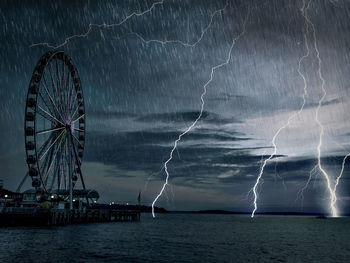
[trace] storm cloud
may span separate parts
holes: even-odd
[[[146,42],[130,32],[135,32],[145,40],[180,40],[187,43],[195,43],[209,23],[214,11],[224,8],[226,1],[193,0],[179,1],[168,0],[143,16],[134,17],[121,26],[94,28],[88,36],[73,39],[60,48],[72,57],[82,81],[86,106],[87,130],[83,172],[91,188],[97,188],[104,201],[116,200],[123,202],[135,199],[139,190],[143,190],[143,201],[148,205],[157,194],[165,176],[163,166],[176,139],[198,117],[204,84],[209,80],[212,67],[225,61],[232,39],[241,32],[244,20],[250,11],[245,33],[235,42],[230,63],[216,71],[207,91],[203,116],[194,129],[183,137],[169,166],[171,186],[167,189],[168,202],[165,196],[158,205],[171,209],[204,209],[217,208],[245,211],[251,211],[251,196],[249,192],[255,181],[263,160],[273,152],[271,141],[274,134],[302,106],[304,83],[298,71],[298,62],[306,52],[304,35],[305,25],[300,10],[304,1],[282,0],[250,1],[228,1],[227,8],[213,17],[212,23],[196,47],[187,47],[177,43],[162,44],[155,42]],[[52,4],[45,1],[0,1],[1,44],[0,81],[0,136],[0,166],[6,187],[14,190],[26,171],[24,147],[23,124],[26,93],[33,69],[40,56],[50,49],[42,45],[30,46],[35,43],[46,42],[55,45],[63,42],[67,36],[86,32],[90,24],[117,23],[133,12],[148,9],[153,1],[56,1]],[[334,1],[311,1],[308,15],[315,26],[327,94],[320,112],[320,119],[325,128],[324,142],[322,146],[322,162],[333,178],[339,173],[343,157],[350,151],[349,136],[349,99],[350,3],[344,0]],[[298,192],[304,185],[316,162],[319,128],[315,120],[315,111],[322,95],[315,51],[312,47],[312,35],[308,33],[310,56],[303,61],[301,69],[305,76],[308,90],[303,113],[294,118],[290,126],[282,132],[276,142],[278,146],[277,155],[267,164],[261,188],[261,210],[301,210],[299,201],[295,202]],[[327,211],[324,178],[316,171],[305,197],[305,208],[314,211]],[[347,200],[349,194],[349,173],[346,167],[339,191],[340,199]],[[346,200],[339,204],[347,212],[350,208]]]

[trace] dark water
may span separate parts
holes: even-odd
[[[0,228],[0,262],[350,262],[350,218],[326,219],[317,219],[310,217],[284,217],[280,216],[260,217],[252,219],[247,216],[223,215],[189,215],[181,214],[159,215],[154,221],[149,214],[144,214],[140,223],[114,223],[75,225],[49,228]]]

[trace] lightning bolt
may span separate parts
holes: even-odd
[[[339,182],[343,174],[345,168],[345,164],[347,159],[350,155],[350,153],[348,153],[343,159],[342,163],[341,170],[335,181],[335,184],[333,189],[334,193],[334,197],[331,201],[332,203],[330,204],[334,207],[336,206],[337,198],[336,193]]]
[[[262,163],[259,174],[252,190],[254,194],[254,209],[251,215],[253,218],[257,208],[257,201],[258,197],[257,188],[262,178],[265,167],[270,160],[276,155],[277,151],[276,141],[280,133],[289,126],[292,120],[301,113],[305,105],[307,93],[307,83],[305,77],[301,71],[301,62],[309,56],[309,48],[307,38],[308,27],[311,26],[314,43],[314,47],[318,63],[318,75],[321,81],[321,89],[323,94],[318,103],[315,115],[315,120],[320,129],[319,142],[317,148],[317,166],[327,181],[327,188],[330,194],[332,216],[338,216],[338,212],[336,208],[336,204],[337,198],[336,193],[337,187],[342,176],[347,158],[350,156],[350,153],[344,157],[342,164],[342,168],[334,184],[334,188],[332,188],[329,176],[323,167],[321,161],[321,151],[323,140],[324,128],[319,119],[319,112],[326,96],[325,81],[322,74],[322,62],[317,44],[317,40],[315,27],[307,15],[307,11],[312,0],[310,0],[306,6],[303,0],[303,7],[301,11],[306,23],[306,34],[304,31],[305,45],[308,52],[300,58],[299,62],[298,73],[302,77],[304,84],[303,103],[299,111],[289,117],[285,125],[279,128],[273,137],[271,142],[274,148],[274,152]],[[192,130],[202,116],[205,103],[204,98],[207,91],[207,87],[213,80],[215,71],[228,64],[231,58],[232,50],[236,42],[245,32],[246,23],[249,16],[249,11],[247,17],[244,22],[242,32],[232,40],[228,55],[226,61],[213,67],[212,67],[209,80],[205,84],[200,98],[201,102],[201,106],[199,115],[189,127],[185,131],[181,133],[175,141],[172,149],[167,160],[164,164],[164,168],[166,175],[166,179],[159,193],[152,203],[152,214],[155,218],[154,210],[154,206],[164,191],[169,179],[168,164],[172,159],[173,153],[177,148],[177,146],[183,136]],[[164,3],[164,0],[153,3],[147,10],[140,12],[133,12],[118,23],[108,24],[89,24],[87,31],[85,33],[73,35],[68,37],[61,43],[57,45],[52,45],[46,42],[32,44],[30,47],[39,46],[46,46],[50,48],[56,49],[64,46],[74,39],[81,38],[87,38],[94,28],[104,28],[117,27],[122,25],[132,18],[142,16],[151,12],[155,7]],[[226,3],[225,7],[214,12],[211,16],[210,21],[201,33],[200,37],[192,43],[179,40],[147,40],[137,33],[132,31],[127,35],[134,35],[146,43],[154,42],[161,44],[177,43],[187,47],[195,47],[202,39],[211,26],[215,16],[225,10],[228,4]],[[309,184],[312,174],[311,170],[307,185],[300,191],[303,199],[303,192]]]
[[[193,48],[198,44],[200,43],[203,38],[205,34],[210,28],[213,22],[214,17],[218,14],[222,12],[227,8],[228,4],[228,2],[226,2],[225,6],[222,8],[215,11],[211,14],[210,20],[208,24],[203,30],[200,35],[198,39],[192,43],[188,43],[180,40],[162,40],[154,39],[148,40],[144,39],[141,35],[129,29],[130,32],[126,35],[133,35],[140,39],[143,42],[147,44],[154,43],[156,43],[164,45],[169,44],[179,44],[183,46]],[[150,175],[147,179],[144,188],[142,192],[146,190],[148,186],[150,180],[153,176],[158,174],[162,172],[165,167],[164,168],[164,164],[161,169],[157,172]],[[153,216],[154,218],[154,209],[152,205]],[[176,147],[175,148],[177,151],[178,156],[180,157],[179,153]],[[173,153],[174,152],[171,152],[171,158]],[[172,192],[172,193],[174,197],[174,193]],[[169,185],[167,180],[166,184],[167,183]],[[164,191],[163,189],[162,192]]]
[[[230,62],[231,58],[232,51],[234,47],[237,40],[245,33],[246,29],[246,24],[250,15],[250,10],[248,13],[244,21],[242,30],[237,36],[233,38],[230,47],[226,60],[222,63],[215,66],[211,68],[210,79],[204,84],[203,88],[203,92],[200,97],[201,103],[200,111],[198,116],[192,123],[185,131],[181,133],[175,141],[173,147],[170,152],[169,157],[164,164],[164,169],[166,174],[166,178],[164,183],[159,193],[154,200],[152,204],[152,213],[153,219],[155,216],[154,207],[159,198],[161,197],[165,189],[168,184],[169,179],[168,164],[172,160],[174,152],[177,148],[178,143],[180,142],[182,137],[192,130],[192,129],[197,123],[201,119],[203,112],[205,103],[204,98],[207,91],[207,86],[213,81],[215,71],[226,65]]]
[[[80,38],[87,38],[92,31],[93,28],[104,28],[117,27],[122,25],[132,18],[142,16],[146,14],[151,12],[157,5],[161,5],[165,2],[162,0],[153,3],[150,8],[142,12],[136,13],[138,12],[134,12],[127,16],[121,21],[117,23],[111,24],[104,24],[106,23],[100,24],[91,24],[90,22],[88,29],[85,33],[73,35],[66,38],[62,43],[55,46],[48,43],[47,42],[37,43],[30,45],[30,47],[39,46],[46,46],[49,48],[56,49],[66,45],[67,44],[73,39]]]
[[[300,115],[304,108],[306,103],[306,98],[308,94],[307,91],[307,84],[306,79],[301,70],[302,61],[309,57],[310,51],[309,46],[307,41],[308,25],[303,33],[306,52],[299,60],[298,65],[298,69],[297,71],[303,81],[304,86],[303,87],[303,92],[302,97],[303,101],[301,106],[299,110],[295,113],[289,116],[286,123],[281,127],[277,131],[274,135],[271,142],[273,146],[274,150],[270,156],[264,160],[263,164],[260,169],[257,179],[253,187],[250,191],[252,191],[254,196],[253,204],[254,208],[251,214],[252,219],[254,217],[257,210],[257,206],[258,194],[257,189],[261,180],[263,176],[264,170],[268,162],[275,156],[277,152],[277,148],[276,141],[280,133],[290,125],[291,121],[299,115]],[[305,5],[301,8],[302,13],[304,13]]]
[[[306,4],[304,0],[303,1],[303,5],[301,9],[300,10],[305,22],[305,29],[304,34],[303,32],[305,46],[307,51],[305,55],[299,60],[298,69],[298,73],[301,77],[303,80],[304,86],[304,90],[307,89],[307,83],[305,75],[302,73],[301,68],[302,60],[307,59],[305,58],[309,57],[310,51],[308,42],[308,38],[307,36],[309,32],[309,25],[307,21],[306,15],[306,11],[309,7],[311,2],[310,0],[306,6]],[[305,185],[298,191],[297,196],[295,202],[299,199],[299,195],[301,199],[301,205],[303,208],[304,198],[304,192],[308,187],[313,175],[314,171],[317,169],[318,165],[315,165],[312,170],[310,170],[308,179]]]
[[[104,28],[117,27],[122,25],[130,19],[135,16],[141,16],[152,11],[156,5],[160,5],[164,3],[164,0],[157,2],[153,3],[151,7],[147,10],[140,13],[135,12],[129,15],[120,22],[112,24],[89,24],[88,30],[84,33],[70,36],[66,38],[64,42],[55,46],[51,45],[47,42],[37,43],[30,45],[30,47],[39,46],[46,46],[50,48],[55,49],[59,48],[69,43],[72,39],[79,38],[86,38],[92,31],[93,27],[98,28]],[[142,41],[147,44],[152,43],[158,43],[163,45],[173,43],[182,45],[186,47],[190,47],[192,48],[196,46],[203,38],[206,32],[208,31],[212,24],[214,17],[219,13],[226,9],[228,2],[226,2],[226,5],[221,9],[214,11],[211,15],[210,21],[206,27],[202,31],[200,36],[197,40],[192,43],[188,43],[180,40],[160,40],[154,39],[148,40],[144,39],[141,35],[129,29],[129,33],[126,35],[133,35],[137,37]]]
[[[212,24],[214,18],[217,14],[222,12],[227,8],[228,4],[228,2],[226,2],[225,6],[222,8],[217,10],[211,14],[210,22],[208,24],[203,30],[201,33],[200,37],[195,41],[192,43],[185,42],[180,40],[172,39],[174,40],[161,40],[153,39],[147,40],[144,38],[139,34],[131,30],[130,29],[129,35],[133,35],[137,37],[143,42],[147,44],[151,43],[155,43],[162,44],[162,45],[174,43],[176,44],[180,44],[186,47],[190,47],[192,48],[199,44],[200,42],[203,38],[206,32],[208,31]]]
[[[299,198],[300,196],[301,202],[301,206],[303,209],[304,199],[304,193],[305,191],[308,187],[311,181],[312,177],[314,173],[318,167],[318,165],[316,165],[313,167],[314,168],[310,170],[308,179],[304,186],[298,191],[296,201],[295,199],[295,204]]]
[[[303,15],[308,24],[311,26],[314,43],[314,47],[318,64],[318,68],[317,72],[318,76],[321,81],[321,87],[322,95],[318,103],[315,114],[315,120],[320,129],[319,142],[317,146],[317,165],[320,171],[326,180],[327,184],[327,188],[329,192],[330,198],[330,206],[332,217],[338,217],[338,213],[337,209],[335,205],[337,198],[335,190],[336,187],[332,188],[331,184],[331,180],[325,169],[323,167],[321,161],[321,150],[323,142],[324,127],[319,119],[319,112],[321,108],[323,102],[327,94],[325,87],[325,80],[322,74],[322,62],[318,48],[317,41],[316,30],[314,25],[308,16],[307,11],[312,0],[310,0],[306,9]]]
[[[342,163],[340,172],[335,181],[334,190],[335,194],[337,190],[337,188],[338,186],[341,178],[343,174],[345,168],[345,164],[347,159],[350,155],[350,153],[348,153],[348,154],[344,156]],[[337,198],[336,197],[333,201],[333,204],[336,205]],[[344,149],[345,150],[341,145],[337,145],[340,147]],[[333,143],[337,144],[334,140]]]
[[[297,199],[300,193],[302,204],[304,198],[303,193],[307,188],[312,178],[312,174],[317,167],[326,180],[327,184],[327,188],[329,192],[330,198],[330,206],[332,217],[338,217],[338,212],[336,207],[337,197],[336,193],[337,187],[344,171],[346,159],[350,156],[350,153],[343,158],[341,170],[335,181],[333,189],[331,184],[331,180],[325,169],[322,167],[321,158],[321,149],[323,141],[324,128],[318,117],[319,117],[319,110],[321,109],[322,103],[327,94],[325,88],[325,80],[322,74],[322,62],[318,48],[317,44],[317,40],[315,27],[308,16],[307,11],[310,5],[311,0],[308,3],[307,7],[302,10],[302,13],[306,23],[311,26],[314,43],[314,48],[316,53],[316,57],[318,62],[318,68],[317,73],[321,82],[321,89],[323,94],[318,103],[315,114],[315,122],[319,125],[320,131],[319,142],[317,148],[317,164],[310,172],[308,180],[305,185],[298,193]]]
[[[204,107],[204,97],[206,93],[207,87],[211,82],[214,76],[215,71],[223,66],[228,64],[231,57],[232,50],[235,43],[245,31],[246,19],[243,24],[244,29],[237,37],[233,39],[229,52],[227,60],[224,63],[214,66],[211,70],[210,78],[207,82],[203,87],[203,92],[201,96],[201,108],[200,113],[197,118],[183,133],[179,135],[178,139],[175,141],[174,146],[170,153],[169,159],[165,163],[163,168],[167,175],[166,180],[159,194],[153,202],[152,205],[152,214],[155,218],[154,210],[154,206],[159,197],[161,196],[165,188],[168,183],[169,175],[167,165],[171,160],[174,152],[177,147],[177,144],[185,134],[189,132],[196,124],[202,116],[203,111]],[[88,30],[84,33],[70,36],[65,39],[62,43],[55,46],[45,42],[32,44],[30,47],[39,46],[46,46],[53,49],[56,49],[66,45],[72,40],[78,38],[87,38],[94,28],[104,28],[117,27],[122,25],[130,19],[135,16],[141,16],[152,11],[156,6],[164,3],[164,0],[160,1],[154,2],[150,8],[140,13],[135,12],[129,15],[122,20],[118,23],[110,24],[89,24]],[[130,32],[126,35],[133,35],[137,37],[142,41],[148,44],[153,42],[158,43],[163,45],[172,43],[179,44],[184,46],[193,48],[200,43],[204,36],[211,26],[213,22],[214,17],[218,14],[224,11],[228,7],[228,2],[226,2],[225,6],[222,8],[213,12],[211,15],[210,20],[208,24],[203,30],[201,34],[197,40],[192,43],[188,43],[180,40],[159,40],[155,39],[147,40],[145,39],[139,34],[130,30]],[[150,177],[149,177],[145,186],[144,189],[146,189]]]

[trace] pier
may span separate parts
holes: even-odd
[[[135,210],[89,209],[83,210],[57,209],[29,208],[7,207],[0,212],[0,226],[52,226],[70,224],[92,223],[111,222],[131,222],[140,221],[140,211]]]
[[[0,180],[0,226],[18,226],[23,225],[52,226],[70,224],[106,222],[127,222],[140,221],[140,206],[124,207],[101,206],[97,202],[100,196],[97,190],[86,188],[82,170],[83,159],[85,148],[85,124],[86,120],[85,107],[82,84],[79,77],[78,72],[71,58],[62,51],[54,51],[46,52],[39,60],[35,68],[28,88],[25,109],[24,128],[26,161],[28,169],[15,192],[4,189],[2,180]],[[22,191],[22,188],[27,180],[31,181],[32,188]],[[51,84],[45,83],[44,79],[46,71],[50,72]],[[52,76],[51,68],[56,67],[56,74]]]

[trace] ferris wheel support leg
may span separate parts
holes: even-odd
[[[79,173],[82,185],[84,190],[86,189],[84,180],[82,175],[81,166],[79,159],[79,157],[77,153],[76,149],[74,145],[73,138],[73,136],[70,132],[70,137],[72,142],[75,158],[76,158],[79,171]],[[86,197],[87,204],[89,207],[89,201],[88,197]]]
[[[21,189],[24,183],[28,177],[29,176],[29,172],[27,172],[19,185],[16,191],[16,192],[20,192]]]
[[[73,193],[72,176],[72,171],[71,166],[72,160],[72,156],[73,155],[69,154],[70,159],[69,172],[69,196],[70,210],[74,209],[73,208]]]

